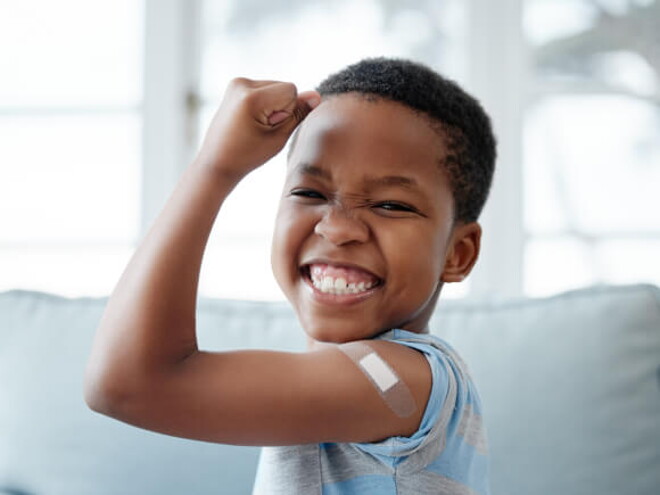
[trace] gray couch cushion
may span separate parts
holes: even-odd
[[[546,299],[490,302],[441,301],[431,325],[433,331],[450,341],[462,354],[472,370],[483,399],[492,457],[492,486],[494,495],[586,495],[657,495],[660,484],[660,399],[658,377],[660,366],[660,317],[658,289],[648,285],[577,291]],[[217,445],[174,438],[133,428],[89,411],[82,400],[82,375],[94,332],[106,299],[68,299],[36,292],[12,291],[0,294],[0,485],[38,494],[57,495],[250,493],[258,449]],[[208,349],[257,348],[302,349],[304,339],[290,309],[286,304],[201,300],[198,309],[199,346]]]
[[[456,347],[469,364],[481,393],[491,449],[492,488],[495,495],[584,494],[658,495],[660,491],[660,291],[656,287],[640,285],[625,287],[601,287],[571,292],[545,299],[513,301],[487,304],[440,305],[431,326]]]
[[[227,446],[175,438],[138,429],[99,415],[87,409],[82,396],[83,373],[94,333],[104,307],[105,299],[68,299],[34,292],[13,291],[0,294],[0,494],[3,487],[19,488],[28,493],[43,495],[113,495],[249,493],[256,468],[258,449]],[[209,319],[209,331],[222,332],[216,323],[225,313],[231,320],[238,312],[232,303],[220,302],[202,311],[201,320]],[[228,340],[237,344],[238,333],[231,331]],[[264,316],[272,313],[264,310]]]

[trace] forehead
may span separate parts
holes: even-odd
[[[344,170],[361,171],[376,177],[382,175],[412,176],[419,180],[444,179],[441,163],[446,151],[443,137],[432,125],[428,118],[399,103],[381,99],[367,99],[361,95],[343,94],[325,99],[307,118],[301,125],[289,158],[289,171],[310,170],[309,165],[325,170],[329,176]]]

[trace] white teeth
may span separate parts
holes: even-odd
[[[333,288],[334,290],[334,280],[330,277],[325,277],[322,279],[321,286],[321,290],[324,292],[330,292]]]
[[[320,273],[311,273],[311,280],[315,288],[324,293],[339,295],[350,294],[356,294],[368,290],[374,286],[374,283],[369,283],[361,282],[357,284],[353,283],[347,284],[347,281],[341,277],[334,279],[328,276],[321,276]]]

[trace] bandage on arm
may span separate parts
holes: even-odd
[[[408,387],[387,362],[366,342],[353,342],[339,345],[338,349],[348,356],[370,381],[373,385],[389,408],[399,417],[406,418],[413,414],[417,409],[415,401]]]

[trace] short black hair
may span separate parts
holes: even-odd
[[[423,64],[404,59],[380,58],[365,59],[329,76],[318,86],[317,91],[323,96],[356,93],[371,98],[381,98],[400,103],[428,117],[433,127],[440,130],[440,134],[448,151],[441,161],[448,178],[454,199],[454,221],[467,222],[476,221],[482,210],[491,188],[496,156],[496,140],[492,130],[490,119],[478,101],[468,94],[455,83]]]

